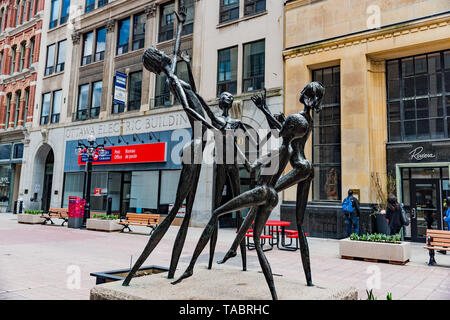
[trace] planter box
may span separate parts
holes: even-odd
[[[120,220],[110,220],[92,219],[88,219],[87,221],[86,228],[90,230],[102,231],[109,232],[119,231],[122,230],[123,226],[117,223]]]
[[[126,276],[127,276],[131,269],[123,269],[119,270],[109,271],[92,273],[89,275],[96,277],[96,284],[100,284],[107,283],[115,281],[121,281],[125,280]],[[151,265],[152,266],[141,267],[136,273],[133,278],[155,274],[157,274],[170,271],[169,269],[164,267],[157,266]]]
[[[45,221],[46,220],[39,215],[23,214],[19,214],[17,215],[18,221],[18,223],[31,224],[43,224]]]
[[[410,258],[411,246],[409,242],[402,242],[399,244],[383,243],[377,242],[361,241],[351,240],[347,238],[339,241],[339,253],[342,258],[358,258],[370,260],[382,260],[396,264],[404,264],[408,262]]]

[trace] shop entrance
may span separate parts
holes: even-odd
[[[121,216],[125,216],[130,206],[131,182],[131,172],[110,172],[108,176],[108,198],[111,198],[111,209],[112,213]]]
[[[439,180],[411,180],[411,241],[424,242],[426,235],[426,229],[435,229],[440,230],[442,229],[441,206],[441,198],[439,184]]]
[[[51,198],[52,184],[53,176],[54,158],[54,154],[52,150],[50,150],[47,156],[45,165],[44,178],[43,188],[42,199],[42,210],[47,211],[50,209]]]

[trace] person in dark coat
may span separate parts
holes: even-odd
[[[402,228],[404,224],[404,222],[402,218],[401,207],[397,200],[398,199],[392,194],[388,196],[386,214],[386,218],[389,221],[390,233],[392,235],[398,234]]]

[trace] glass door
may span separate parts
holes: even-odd
[[[441,229],[442,222],[441,221],[441,205],[440,184],[440,180],[411,180],[411,236],[411,240],[419,242],[425,241],[426,233],[426,229]]]

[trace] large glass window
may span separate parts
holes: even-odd
[[[94,82],[92,86],[92,100],[90,116],[92,118],[97,118],[99,115],[101,106],[102,96],[102,90],[103,82],[101,81],[97,81],[99,82]]]
[[[87,113],[89,101],[89,84],[84,84],[86,85],[81,85],[79,88],[78,101],[77,120],[86,120],[87,118]]]
[[[66,47],[66,40],[65,40],[58,42],[58,53],[56,65],[56,72],[60,72],[64,71],[65,65]]]
[[[97,30],[96,39],[95,57],[94,61],[99,61],[104,60],[104,57],[106,45],[106,28],[101,28]]]
[[[10,72],[11,76],[15,71],[16,59],[17,50],[17,46],[13,46],[15,47],[12,47],[12,51],[11,68]]]
[[[85,34],[84,33],[83,46],[83,50],[82,65],[90,64],[92,61],[93,40],[94,33],[92,31]]]
[[[29,61],[29,65],[30,67],[33,63],[34,55],[34,51],[35,41],[34,36],[30,41],[30,50]]]
[[[4,165],[0,166],[0,206],[8,206],[9,204],[10,195],[11,191],[11,184],[12,170],[11,165]]]
[[[193,32],[194,20],[195,8],[195,4],[194,0],[184,0],[184,5],[187,10],[186,20],[183,26],[183,28],[182,35],[186,35],[194,33]]]
[[[222,23],[230,21],[237,20],[239,17],[239,0],[220,0],[220,17],[219,22]]]
[[[243,92],[247,92],[257,90],[264,88],[265,62],[265,40],[258,41],[244,45],[243,77]]]
[[[266,0],[245,0],[244,5],[244,14],[245,16],[259,13],[260,12],[262,12],[266,10]]]
[[[55,54],[55,48],[56,48],[55,44],[54,44],[47,46],[47,59],[45,72],[45,76],[53,74],[54,70]]]
[[[51,5],[50,24],[49,28],[51,29],[57,26],[58,25],[58,21],[60,10],[60,0],[52,0]]]
[[[16,92],[16,105],[14,117],[14,128],[17,127],[19,115],[20,107],[20,103],[21,91],[17,91],[19,92]]]
[[[60,23],[62,24],[66,23],[69,17],[70,11],[70,0],[61,0],[63,1],[62,5],[62,9]]]
[[[314,114],[313,141],[313,164],[315,172],[315,177],[313,183],[313,200],[341,200],[341,143],[340,120],[340,67],[336,66],[313,71],[313,81],[318,81],[324,85],[326,92],[323,102],[323,110],[318,114]]]
[[[161,42],[173,39],[174,35],[174,27],[175,13],[174,15],[175,6],[174,2],[170,2],[161,6],[160,13],[159,38],[158,36],[159,42]]]
[[[389,126],[389,141],[416,141],[434,139],[441,139],[450,137],[450,51],[440,52],[420,55],[387,61],[386,65],[387,99]]]
[[[29,96],[30,92],[29,88],[26,88],[25,91],[25,100],[24,115],[24,124],[27,123],[28,112],[29,104]]]
[[[134,16],[133,31],[133,37],[132,50],[136,50],[144,48],[145,40],[146,15],[147,14],[140,14]]]
[[[120,55],[128,52],[129,50],[130,29],[130,18],[125,19],[119,22],[119,29],[118,40],[117,51],[117,55]]]
[[[161,171],[161,175],[160,204],[163,205],[174,204],[176,197],[176,192],[180,177],[181,170],[165,170]]]
[[[41,120],[40,123],[41,125],[45,125],[49,123],[50,106],[51,102],[51,93],[47,93],[43,95],[42,102]]]
[[[8,128],[9,126],[10,111],[11,107],[12,94],[8,94],[7,97],[6,111],[5,120],[5,127]]]
[[[63,208],[67,208],[69,204],[69,196],[71,196],[83,198],[84,173],[82,172],[78,172],[76,173],[66,173],[65,175],[64,188],[64,193]]]
[[[155,107],[167,106],[171,106],[172,105],[169,86],[167,82],[167,77],[163,74],[158,74],[160,75],[156,75],[155,97]]]
[[[238,47],[236,47],[220,50],[218,52],[218,68],[217,91],[218,96],[223,92],[228,92],[233,94],[237,94],[237,65]]]
[[[140,72],[135,72],[130,74],[129,77],[129,83],[128,104],[128,111],[137,110],[139,110],[141,105],[142,83],[142,71],[138,71]]]
[[[62,99],[62,91],[63,90],[53,91],[52,115],[51,118],[51,123],[58,123],[60,119],[60,114]]]
[[[130,207],[136,208],[147,209],[158,209],[159,171],[136,171],[132,173],[131,188]]]
[[[85,11],[87,13],[95,9],[95,0],[86,0]]]
[[[25,61],[25,43],[24,41],[21,45],[20,54],[20,61],[19,72],[22,72],[24,67]]]

